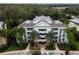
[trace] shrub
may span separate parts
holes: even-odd
[[[40,47],[35,45],[32,46],[31,44],[30,49],[33,50],[40,50]]]
[[[75,35],[73,34],[76,32],[76,28],[70,28],[66,30],[68,39],[69,39],[70,47],[71,50],[77,50],[78,48],[78,47]]]
[[[65,50],[69,49],[68,46],[68,44],[66,43],[61,43],[63,44],[58,44],[59,49],[61,50]]]
[[[77,50],[77,45],[74,41],[73,44],[72,42],[70,46],[71,50]]]
[[[20,49],[25,49],[27,47],[27,43],[17,43],[17,47]]]
[[[8,46],[6,45],[1,45],[0,48],[0,53],[3,52],[5,52],[7,50]]]
[[[49,45],[47,45],[45,49],[48,50],[54,50],[55,48],[54,44],[53,43],[49,43]]]
[[[22,50],[26,48],[27,47],[27,43],[19,43],[21,44],[17,43],[16,45],[14,44],[8,45],[10,46],[4,45],[0,46],[0,52],[10,51],[17,50]]]

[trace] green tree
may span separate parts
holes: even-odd
[[[75,36],[74,36],[73,32],[69,31],[71,30],[69,29],[66,30],[67,34],[67,38],[69,39],[70,47],[71,49],[76,50],[78,47]]]
[[[49,42],[53,41],[53,36],[54,38],[53,34],[53,30],[52,30],[46,34],[46,39],[47,37],[48,41],[51,41]]]
[[[7,37],[7,43],[9,46],[10,44],[15,44],[16,45],[17,44],[17,40],[19,40],[19,41],[22,40],[22,37],[23,37],[22,35],[24,35],[25,31],[24,28],[17,28],[17,27],[14,28],[13,29],[7,29],[5,33],[6,33],[6,37]],[[21,38],[20,40],[19,38]],[[18,38],[18,39],[17,39]]]
[[[34,41],[38,38],[39,35],[38,34],[34,29],[31,34],[31,40]]]
[[[19,41],[19,43],[23,42],[23,36],[25,40],[25,37],[22,35],[25,35],[25,29],[21,27],[19,28],[17,28],[16,31],[15,36],[17,41]]]
[[[59,20],[65,24],[69,24],[69,19],[65,18],[62,18]]]

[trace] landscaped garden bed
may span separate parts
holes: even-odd
[[[69,49],[69,50],[73,50],[73,51],[75,50],[79,50],[79,33],[75,27],[71,28],[69,28],[65,31],[67,32],[67,37],[69,41],[69,46],[70,44]]]
[[[73,46],[71,43],[71,45],[67,44],[63,43],[65,44],[58,44],[59,49],[62,50],[67,50],[74,51],[79,50],[79,48],[77,44],[76,46],[74,42]]]
[[[26,49],[27,45],[27,44],[20,45],[18,44],[16,45],[12,45],[6,46],[8,45],[3,45],[0,49],[0,53],[3,52],[10,51],[21,50]]]
[[[40,47],[35,45],[31,45],[30,48],[32,50],[40,50]]]
[[[68,44],[64,44],[66,43],[62,44],[58,44],[58,48],[61,50],[65,50],[69,49],[68,46]]]
[[[55,50],[55,47],[53,43],[51,43],[47,45],[45,49],[48,50]]]
[[[71,43],[70,50],[76,51],[79,51],[79,42],[77,42],[75,41],[72,45]]]

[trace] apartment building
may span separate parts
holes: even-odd
[[[68,43],[67,35],[66,34],[65,29],[69,27],[58,20],[54,20],[51,18],[49,17],[51,16],[47,16],[41,15],[43,16],[34,16],[36,17],[32,20],[25,20],[27,21],[23,22],[22,26],[25,28],[26,34],[26,38],[28,42],[30,39],[31,32],[34,30],[39,34],[39,38],[35,40],[38,42],[46,42],[47,41],[46,34],[50,32],[51,31],[53,31],[53,36],[54,34],[53,40],[57,41],[59,43],[65,43],[63,42]]]
[[[70,21],[68,25],[70,28],[75,27],[76,27],[77,31],[79,31],[79,18],[77,18],[74,16],[73,15],[71,20],[70,18]]]

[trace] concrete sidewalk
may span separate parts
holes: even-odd
[[[30,42],[27,46],[26,50],[25,48],[26,52],[28,50],[31,50],[29,49],[30,47]]]
[[[60,51],[58,47],[57,43],[53,44],[55,45],[55,49],[56,51]]]

